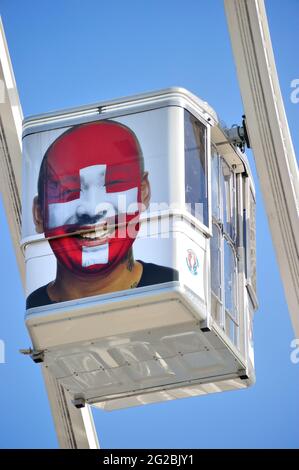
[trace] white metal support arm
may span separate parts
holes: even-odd
[[[71,398],[66,391],[49,372],[44,366],[43,368],[43,374],[50,404],[55,423],[56,431],[59,443],[61,448],[78,449],[95,449],[99,448],[99,445],[90,407],[86,404],[84,408],[78,409],[71,403]]]
[[[299,223],[298,213],[299,193],[298,168],[280,89],[265,8],[264,0],[224,0],[227,19],[245,113],[250,142],[254,153],[256,165],[278,263],[291,318],[296,336],[299,337]]]
[[[21,225],[21,144],[22,122],[22,111],[19,99],[2,23],[0,17],[0,190],[3,196],[3,200],[22,281],[25,286],[25,261],[20,247]],[[66,392],[42,365],[44,378],[52,411],[59,444],[61,448],[99,448],[98,441],[89,405],[82,409],[75,408]]]
[[[24,257],[20,246],[21,226],[21,203],[20,199],[21,191],[21,145],[22,123],[23,117],[9,54],[2,23],[0,17],[0,158],[0,187],[6,214],[12,239],[16,257],[23,284],[25,279],[25,266]]]

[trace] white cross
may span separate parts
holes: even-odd
[[[138,203],[137,199],[138,191],[137,187],[123,191],[111,192],[106,192],[105,179],[107,165],[93,165],[80,169],[80,196],[72,201],[49,204],[48,209],[49,218],[48,223],[49,230],[68,224],[76,224],[78,218],[84,214],[90,215],[92,217],[102,213],[103,215],[102,222],[108,219],[111,220],[118,214],[135,214],[138,209]],[[89,266],[93,264],[105,264],[109,261],[108,244],[95,247],[82,247],[82,266]]]

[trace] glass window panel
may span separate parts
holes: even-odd
[[[222,207],[222,221],[224,229],[226,232],[229,223],[230,205],[230,198],[227,197],[228,190],[227,189],[227,183],[229,179],[230,175],[229,168],[228,166],[222,158],[221,160],[221,168],[220,177],[221,185]]]
[[[250,188],[248,178],[246,182],[249,191],[248,195],[247,206],[244,210],[244,244],[246,252],[245,261],[245,269],[246,277],[248,281],[248,287],[249,293],[255,305],[257,308],[257,290],[256,267],[256,203],[252,192]]]
[[[221,158],[221,191],[222,195],[223,215],[223,228],[225,233],[234,241],[236,237],[236,192],[235,175],[225,161]]]
[[[226,326],[226,333],[234,345],[235,344],[238,348],[238,342],[239,344],[238,337],[238,327],[232,319],[226,313],[226,322],[225,320]]]
[[[221,234],[219,228],[213,223],[213,236],[210,241],[211,263],[211,286],[212,290],[217,297],[221,300],[221,244],[220,246],[221,240]]]
[[[220,159],[216,151],[212,147],[211,173],[212,195],[212,214],[215,218],[216,220],[220,220],[220,199],[219,176],[219,163]]]
[[[256,207],[254,198],[252,193],[250,190],[250,202],[249,200],[250,208],[249,231],[249,242],[250,248],[249,246],[250,254],[249,252],[250,258],[250,274],[251,284],[255,294],[256,294]]]
[[[230,182],[231,186],[230,190],[231,198],[231,231],[230,235],[232,240],[236,242],[237,230],[237,207],[236,186],[236,177],[235,173],[232,172]]]
[[[248,212],[246,208],[244,208],[243,211],[243,232],[244,242],[243,240],[245,251],[244,263],[245,275],[248,280],[249,274],[249,270],[248,251],[248,241],[247,243],[248,236],[247,232],[248,222],[247,218],[248,216]]]
[[[212,291],[211,300],[211,310],[212,316],[219,326],[224,327],[222,324],[222,305],[219,300],[214,294]]]
[[[230,245],[226,239],[224,241],[224,278],[225,300],[225,308],[230,314],[233,318],[237,319],[237,313],[236,290],[236,264],[235,255],[231,245]]]
[[[199,121],[191,114],[185,110],[184,117],[185,147],[185,200],[188,210],[197,218],[206,225],[208,225],[208,209],[207,186],[207,171],[206,162],[207,158],[206,151],[206,126]]]

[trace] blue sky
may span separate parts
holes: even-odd
[[[210,103],[227,126],[239,122],[243,112],[222,1],[174,0],[117,0],[110,2],[90,0],[1,0],[0,7],[23,110],[26,116],[172,86],[183,86]],[[249,153],[257,189],[257,245],[259,309],[255,318],[255,352],[257,381],[255,386],[246,390],[185,399],[112,412],[95,411],[94,415],[102,448],[197,448],[268,447],[299,448],[299,365],[290,361],[290,343],[294,337],[270,237],[267,220],[252,157]],[[0,365],[0,401],[2,405],[0,425],[0,448],[56,448],[57,440],[39,367],[17,351],[31,344],[24,325],[24,298],[2,203],[0,207],[0,254],[0,338],[6,342],[6,363]],[[295,148],[299,151],[299,105],[291,102],[291,80],[299,78],[298,33],[299,0],[267,0],[266,5],[280,82]]]

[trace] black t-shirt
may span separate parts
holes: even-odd
[[[178,280],[178,272],[171,268],[145,262],[138,260],[143,266],[143,270],[141,278],[136,288],[152,285]],[[40,306],[56,303],[49,298],[47,291],[48,283],[33,292],[29,295],[26,301],[26,309],[28,309]]]

